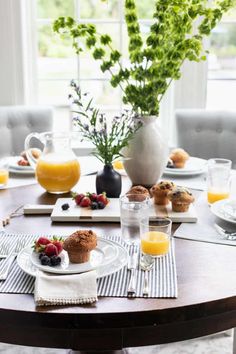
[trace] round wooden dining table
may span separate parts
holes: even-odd
[[[167,343],[189,339],[207,335],[236,327],[236,247],[181,239],[175,239],[175,245],[177,272],[178,299],[163,299],[99,297],[99,301],[92,305],[36,307],[33,296],[28,294],[0,294],[0,341],[7,343],[50,348],[69,348],[74,350],[90,352],[95,351],[119,351],[124,348]],[[49,215],[22,215],[11,218],[10,224],[5,227],[5,232],[16,233],[25,233],[69,234],[79,229],[91,228],[99,235],[120,235],[120,223],[52,223]],[[38,184],[27,186],[0,190],[0,215],[2,219],[21,205],[30,204],[54,204],[58,196],[46,193]],[[81,177],[78,187],[82,191],[95,191],[94,176]],[[123,178],[123,191],[127,190],[129,186],[128,179]],[[175,223],[174,228],[179,226]]]

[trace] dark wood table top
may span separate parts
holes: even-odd
[[[0,341],[11,343],[37,346],[91,350],[117,349],[135,346],[157,344],[193,338],[231,328],[236,326],[236,247],[180,239],[176,239],[176,256],[178,283],[178,299],[154,299],[100,298],[96,304],[84,306],[68,306],[64,307],[54,306],[36,308],[32,295],[18,294],[0,294]],[[14,217],[6,228],[6,232],[23,233],[54,233],[69,234],[79,228],[92,228],[99,235],[120,234],[120,223],[52,223],[49,216],[38,215],[25,216]],[[38,184],[24,187],[13,188],[0,191],[0,218],[4,217],[21,205],[28,204],[53,204],[58,196],[46,194]],[[94,190],[94,176],[80,178],[79,187],[81,191]],[[123,179],[124,191],[128,189],[129,184],[128,179]]]

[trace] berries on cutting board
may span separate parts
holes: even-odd
[[[88,207],[93,210],[100,209],[104,209],[107,204],[109,203],[109,199],[106,197],[106,193],[104,192],[98,195],[96,193],[92,193],[88,192],[85,194],[79,194],[73,193],[73,199],[75,200],[76,204],[80,206],[81,207]]]
[[[80,194],[73,193],[73,199],[74,199],[76,204],[79,205],[80,205],[80,204],[82,200],[85,196],[86,195],[82,193]]]

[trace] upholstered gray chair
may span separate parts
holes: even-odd
[[[217,157],[230,159],[233,163],[233,168],[236,168],[236,111],[218,110],[187,109],[186,109],[176,110],[177,138],[177,145],[185,149],[190,155],[207,159]]]
[[[24,141],[26,136],[31,132],[39,132],[48,131],[52,130],[53,118],[53,110],[51,107],[33,106],[0,106],[0,130],[1,134],[0,143],[0,156],[11,156],[18,155],[24,148]]]

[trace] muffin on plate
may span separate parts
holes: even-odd
[[[128,195],[129,195],[129,200],[131,201],[135,201],[139,202],[140,201],[144,201],[146,197],[150,197],[150,195],[148,189],[140,185],[138,185],[130,188],[130,190],[125,194]]]
[[[177,187],[172,190],[172,191],[168,193],[168,197],[172,204],[172,210],[176,212],[184,212],[188,211],[189,207],[190,204],[194,202],[194,198],[192,194],[187,188],[181,187]]]
[[[178,148],[173,150],[172,151],[169,157],[172,162],[173,160],[174,167],[177,168],[182,168],[184,167],[186,162],[189,158],[189,154],[183,149],[182,148]]]
[[[154,203],[158,205],[166,205],[169,203],[168,194],[171,191],[176,187],[174,183],[166,180],[164,181],[162,181],[152,186],[150,190],[151,196],[153,196],[154,200]]]
[[[97,244],[97,235],[91,230],[80,230],[75,232],[67,238],[66,238],[64,242],[63,247],[68,253],[69,259],[71,263],[84,263],[88,261],[89,261],[91,251],[96,248]]]

